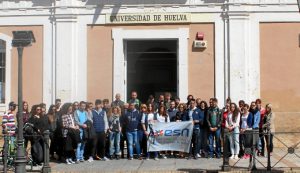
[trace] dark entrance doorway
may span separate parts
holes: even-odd
[[[173,96],[177,94],[177,40],[128,40],[126,45],[127,54],[126,52],[127,66],[127,98],[130,98],[131,91],[136,90],[138,93],[138,97],[142,102],[146,102],[150,94],[156,97],[160,94],[166,92],[171,92]]]

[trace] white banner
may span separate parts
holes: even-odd
[[[149,126],[150,133],[148,139],[148,151],[174,151],[189,152],[191,140],[192,139],[193,127],[192,122],[188,121],[184,122],[180,122],[162,123],[155,123]]]

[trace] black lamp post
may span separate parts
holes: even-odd
[[[13,36],[12,45],[13,47],[17,47],[18,53],[18,111],[17,120],[18,124],[17,137],[17,153],[15,161],[15,172],[18,173],[22,173],[26,172],[26,163],[25,150],[23,145],[24,141],[23,134],[23,103],[22,82],[22,61],[23,51],[24,47],[32,46],[30,45],[35,42],[35,39],[32,31],[13,31]]]

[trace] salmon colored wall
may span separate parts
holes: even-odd
[[[189,51],[189,93],[195,96],[207,101],[212,97],[214,97],[214,91],[215,87],[214,78],[215,73],[214,64],[214,57],[215,59],[214,50],[214,24],[191,24],[190,27]],[[204,40],[206,40],[208,44],[207,48],[203,50],[195,49],[193,47],[193,42],[196,38],[196,32],[204,32]]]
[[[29,102],[30,106],[37,103],[41,103],[43,98],[43,26],[0,26],[0,33],[8,35],[12,38],[12,31],[21,30],[32,30],[36,39],[36,43],[33,43],[31,47],[24,48],[23,55],[23,99]],[[17,93],[18,84],[17,79],[18,81],[18,56],[16,48],[12,48],[11,71],[12,76],[11,77],[11,100],[17,102],[18,92]]]
[[[87,86],[88,100],[93,101],[97,98],[112,98],[113,80],[113,51],[112,28],[135,29],[167,29],[186,28],[190,28],[189,53],[189,93],[194,95],[203,99],[207,99],[214,95],[214,24],[193,24],[191,25],[145,25],[141,26],[139,25],[115,26],[110,25],[102,26],[88,26],[88,34],[87,38],[88,42],[88,70],[87,75],[88,82]],[[205,38],[208,42],[210,46],[205,51],[194,50],[192,46],[197,32],[204,32]],[[185,97],[180,99],[185,101]]]
[[[300,98],[300,49],[299,45],[300,23],[260,23],[260,39],[261,77],[261,97],[266,104],[267,102],[272,103],[273,107],[276,112],[300,112],[300,106],[299,108]]]

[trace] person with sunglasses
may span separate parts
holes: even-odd
[[[56,152],[58,147],[57,144],[57,139],[58,135],[55,135],[56,130],[57,126],[58,116],[57,118],[56,107],[55,105],[50,105],[50,107],[47,114],[50,130],[50,138],[51,142],[50,147],[50,158],[53,159],[54,159],[54,152]]]
[[[49,130],[49,125],[47,116],[44,116],[42,112],[42,108],[41,105],[34,105],[32,108],[32,115],[28,122],[32,124],[33,126],[34,132],[35,130],[36,135],[31,137],[32,153],[34,166],[36,164],[41,165],[43,160],[43,158],[42,156],[44,148],[43,149],[44,143],[42,136],[45,130]]]
[[[254,101],[252,102],[251,103],[249,112],[251,112],[253,116],[252,122],[251,125],[253,130],[257,130],[258,131],[260,126],[261,116],[259,109],[257,107],[255,102]],[[252,139],[258,142],[257,143],[258,154],[260,157],[263,153],[262,154],[262,149],[260,145],[261,145],[260,138],[262,135],[262,140],[264,140],[263,137],[263,135],[259,134],[260,135],[255,135],[255,139]]]

